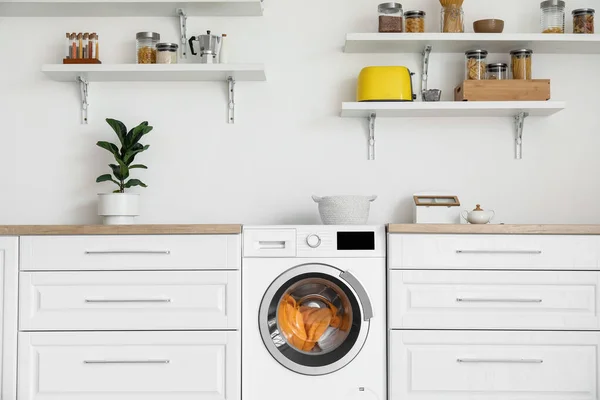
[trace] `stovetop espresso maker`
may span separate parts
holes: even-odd
[[[199,45],[199,49],[200,63],[205,64],[219,63],[219,53],[221,48],[222,36],[218,35],[212,35],[210,29],[207,34],[194,36],[189,39],[190,48],[192,55],[197,56],[198,54],[194,47],[194,42],[197,41]]]

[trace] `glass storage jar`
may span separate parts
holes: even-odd
[[[493,63],[487,65],[486,78],[488,80],[508,80],[509,78],[508,65],[505,63]]]
[[[561,0],[548,0],[541,2],[540,6],[541,10],[541,25],[542,33],[565,33],[565,1]]]
[[[378,6],[379,24],[379,32],[384,33],[396,33],[403,32],[403,13],[402,4],[393,2],[383,3]]]
[[[407,11],[404,15],[406,27],[406,32],[411,33],[425,33],[425,19],[426,13],[423,11]]]
[[[464,33],[464,12],[461,6],[455,5],[451,5],[442,8],[441,15],[441,32],[446,33]]]
[[[157,47],[157,57],[156,55],[157,64],[178,64],[178,48],[179,48],[178,44],[172,43],[158,43],[156,47]]]
[[[516,80],[532,80],[532,57],[533,51],[529,49],[518,49],[510,52],[511,58],[511,62],[512,78]]]
[[[153,32],[139,32],[136,36],[137,47],[136,62],[139,64],[156,64],[156,46],[160,40],[160,34]]]
[[[466,80],[484,80],[486,76],[486,61],[488,53],[486,50],[470,50],[465,53],[466,57]]]
[[[578,34],[595,34],[595,29],[594,25],[595,9],[585,8],[583,9],[577,9],[572,12],[573,18],[573,33]]]

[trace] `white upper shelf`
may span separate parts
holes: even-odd
[[[347,102],[342,104],[341,116],[349,118],[368,118],[372,113],[379,117],[388,118],[421,117],[513,117],[522,112],[527,112],[531,116],[547,116],[552,115],[566,108],[566,103],[554,101],[542,101],[511,102],[506,101],[502,102]]]
[[[148,16],[152,17],[167,16],[177,16],[176,10],[180,8],[184,9],[188,16],[263,16],[263,5],[261,0],[134,0],[0,0],[0,16],[48,17],[119,17]]]
[[[600,35],[566,34],[515,34],[511,33],[493,34],[463,33],[351,33],[346,36],[345,53],[421,53],[426,45],[432,45],[433,52],[444,53],[456,53],[478,48],[486,49],[491,53],[507,53],[512,50],[522,48],[532,49],[534,53],[547,54],[600,54]]]
[[[228,77],[232,77],[237,81],[266,81],[266,75],[264,65],[260,64],[190,64],[164,65],[154,64],[150,65],[130,64],[103,64],[95,65],[75,64],[69,65],[52,64],[43,66],[42,72],[55,81],[70,82],[75,82],[78,76],[92,82],[120,82],[151,81],[160,82],[179,81],[183,82],[204,81],[226,81]]]

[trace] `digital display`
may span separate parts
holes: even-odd
[[[375,232],[369,231],[362,232],[356,231],[350,232],[337,232],[337,250],[375,250]]]

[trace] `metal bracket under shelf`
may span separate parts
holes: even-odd
[[[228,85],[228,124],[235,124],[235,88],[236,82],[233,77],[229,76],[227,79]]]
[[[422,68],[421,93],[422,101],[425,101],[425,93],[428,88],[428,77],[429,61],[432,50],[432,45],[426,45],[422,53]]]
[[[368,118],[369,128],[369,140],[368,157],[369,161],[371,161],[375,160],[375,132],[376,114],[372,112]]]
[[[81,124],[88,124],[89,90],[89,82],[84,78],[82,76],[78,76],[76,80],[79,83],[81,96]]]
[[[176,11],[179,17],[180,21],[180,42],[181,40],[180,49],[180,54],[183,59],[187,59],[187,48],[188,44],[187,33],[187,20],[188,16],[184,9],[178,8]]]
[[[518,161],[522,159],[522,154],[523,134],[525,118],[529,116],[529,113],[525,112],[522,112],[514,116],[515,130],[515,157]]]

